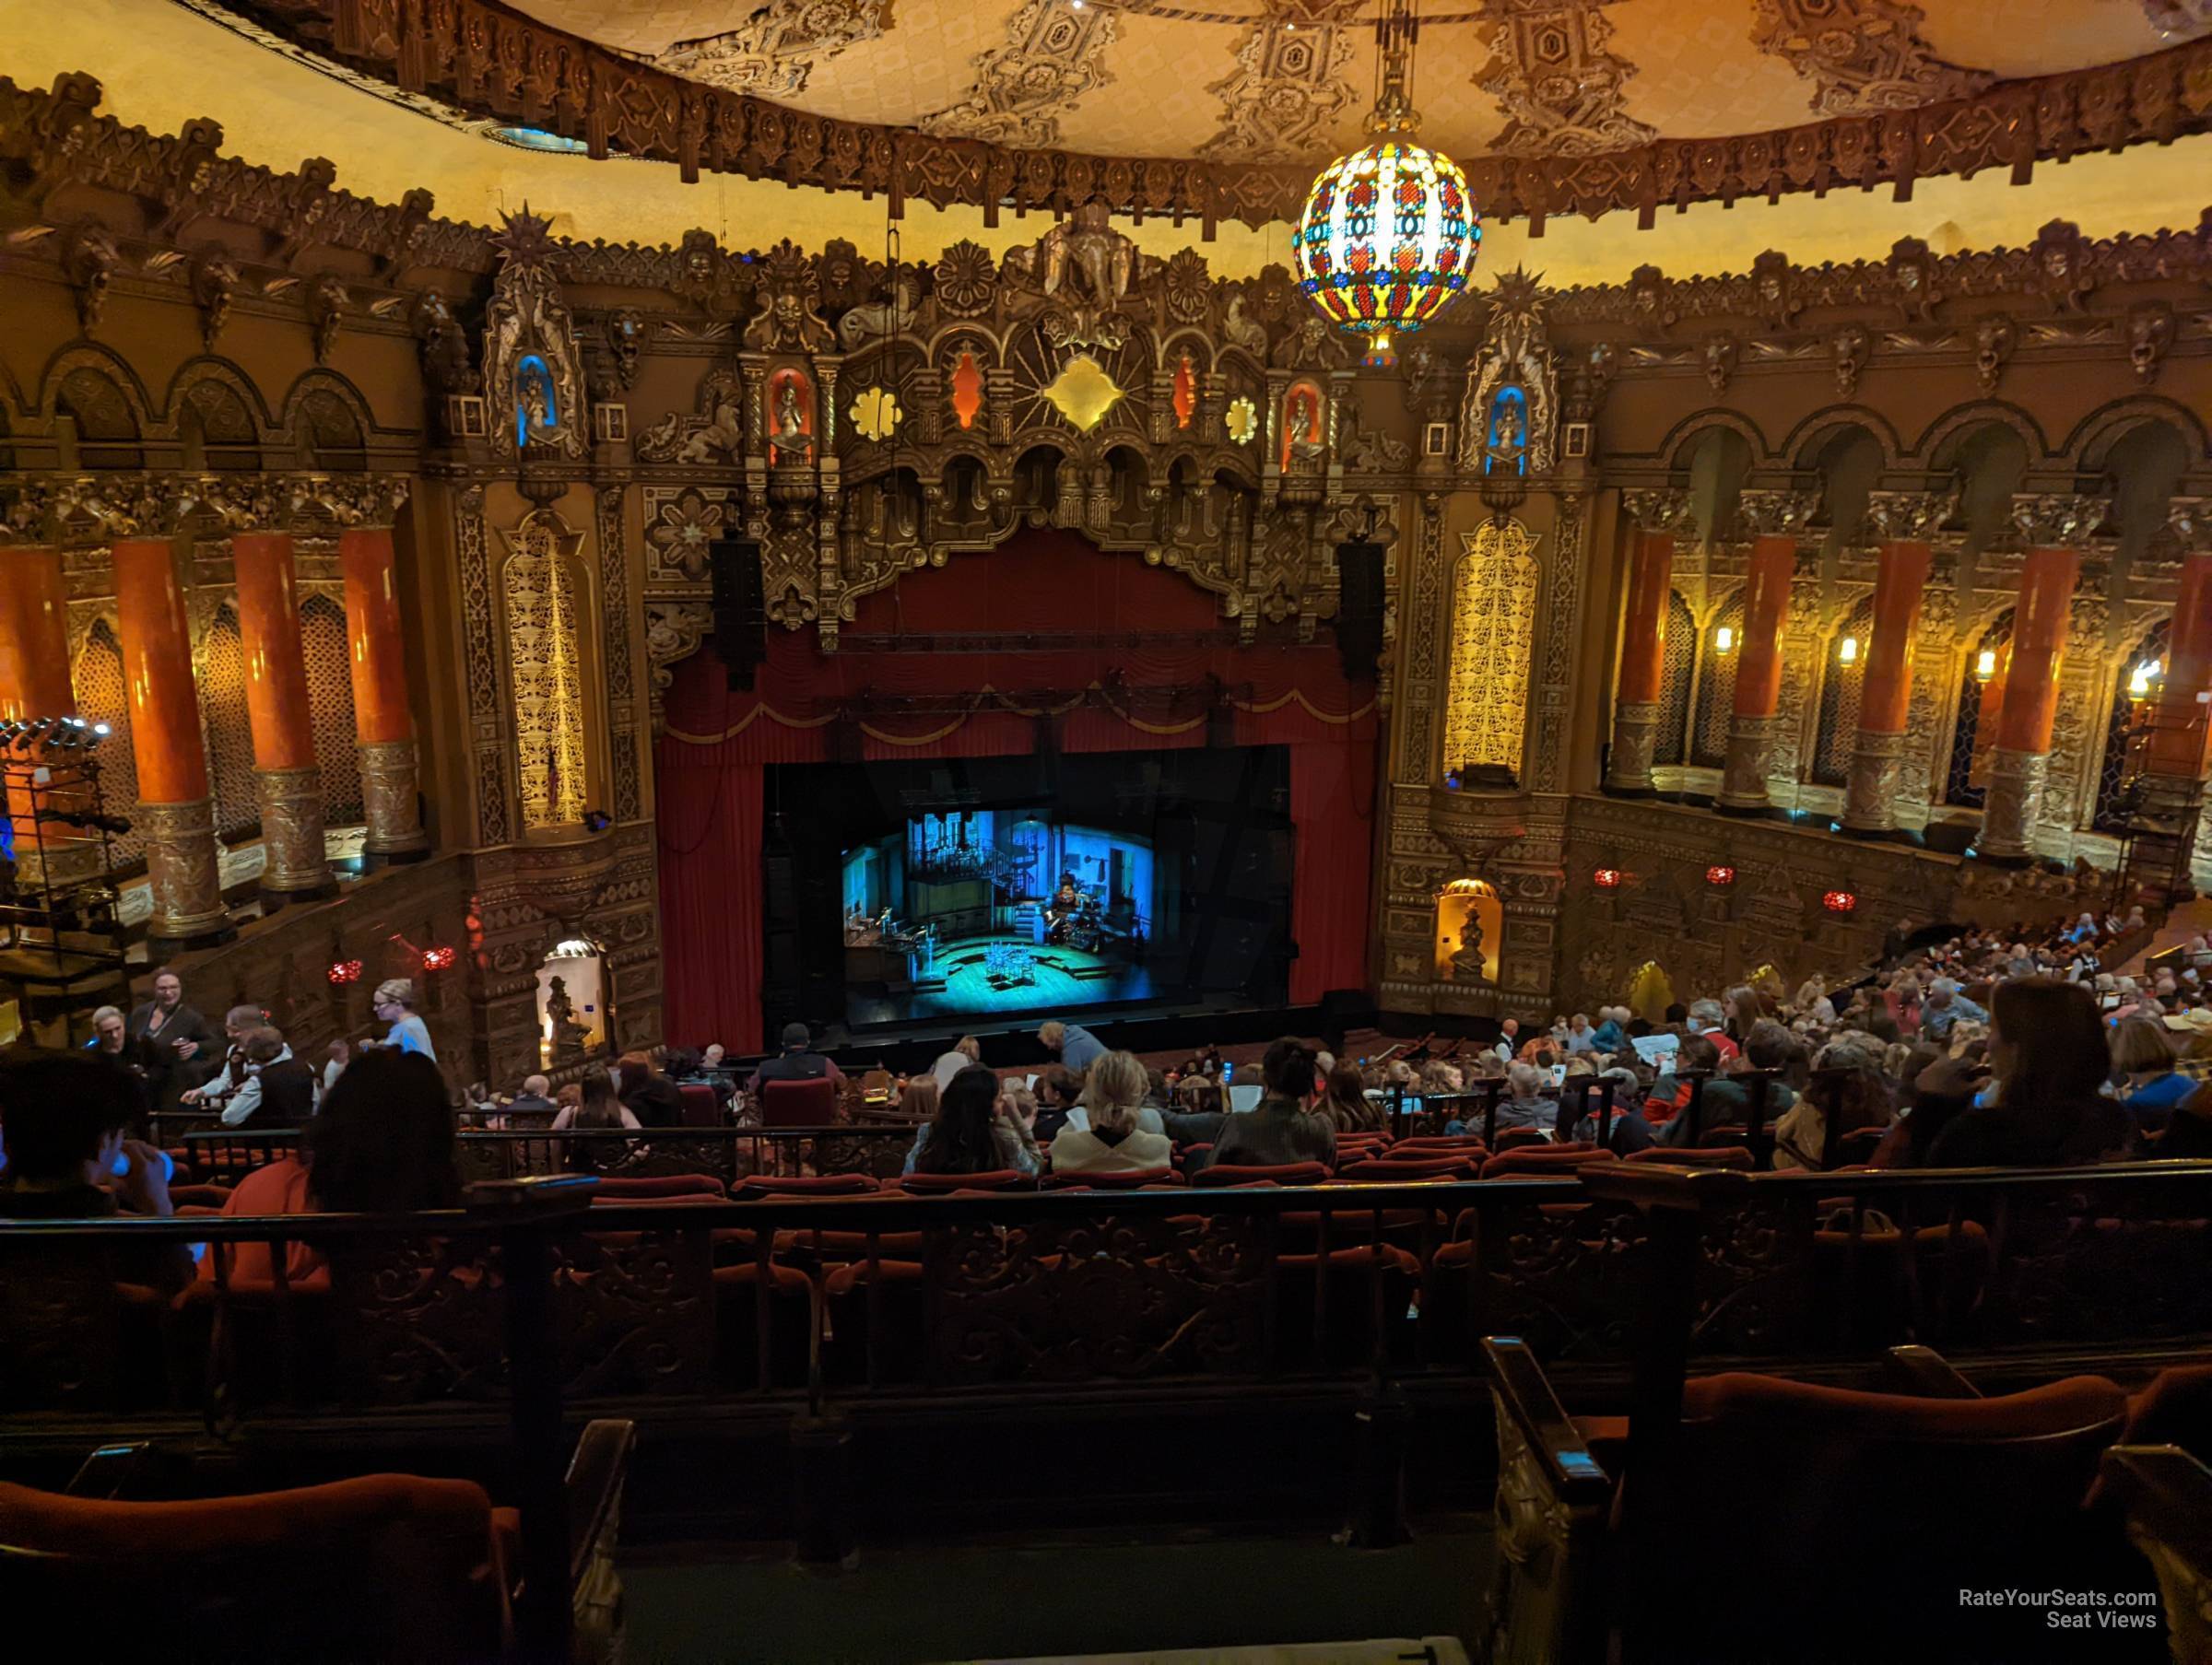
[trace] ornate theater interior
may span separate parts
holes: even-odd
[[[74,1628],[130,1601],[185,1659],[1551,1660],[2212,1659],[2212,901],[2204,786],[2212,680],[2212,7],[2206,0],[281,0],[0,1],[0,1600]]]

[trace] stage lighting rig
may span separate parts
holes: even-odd
[[[117,837],[127,835],[133,828],[133,823],[126,818],[97,812],[67,810],[46,805],[36,810],[34,819],[41,822],[52,822],[86,830],[104,831]]]

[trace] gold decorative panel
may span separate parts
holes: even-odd
[[[518,778],[524,831],[576,824],[583,819],[587,797],[584,686],[579,624],[582,607],[576,557],[582,539],[550,511],[537,511],[506,534],[510,551],[501,575],[509,639]]]
[[[1258,431],[1258,415],[1256,407],[1251,398],[1240,396],[1230,403],[1226,414],[1226,427],[1230,439],[1237,444],[1249,443]]]
[[[1124,393],[1095,358],[1086,352],[1071,358],[1052,382],[1040,389],[1040,395],[1080,432],[1088,432],[1096,427]]]
[[[1520,521],[1510,519],[1488,522],[1463,539],[1464,552],[1454,573],[1445,721],[1444,768],[1452,770],[1492,765],[1520,774],[1539,577],[1533,535]]]
[[[881,386],[870,386],[863,391],[855,400],[849,413],[857,432],[870,440],[885,440],[895,432],[904,414],[894,393]]]

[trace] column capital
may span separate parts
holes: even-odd
[[[2185,556],[2212,553],[2212,498],[2176,498],[2171,501],[2167,525],[2177,540],[2180,552]]]
[[[1623,490],[1620,499],[1622,514],[1647,534],[1677,534],[1689,529],[1692,522],[1692,503],[1688,491],[1673,488]]]
[[[1752,536],[1803,536],[1811,531],[1811,523],[1820,506],[1820,495],[1815,491],[1757,487],[1745,489],[1738,495],[1737,520],[1743,532]]]
[[[240,474],[201,476],[194,481],[198,509],[212,519],[227,533],[279,533],[292,531],[304,505],[296,476],[277,475]]]
[[[45,545],[53,541],[54,498],[51,483],[34,478],[24,478],[0,487],[0,546]]]
[[[2016,494],[2011,500],[2011,520],[2030,547],[2078,547],[2106,520],[2111,505],[2108,497],[2065,493],[2038,494]]]
[[[1960,484],[1955,479],[1939,488],[1918,490],[1877,490],[1869,493],[1865,522],[1880,542],[1928,542],[1933,534],[1954,515],[1960,495]]]
[[[303,502],[315,508],[346,529],[390,528],[410,496],[412,482],[406,475],[314,475],[302,476],[298,484]]]
[[[57,530],[71,522],[88,522],[106,540],[138,538],[157,540],[173,536],[197,507],[196,483],[173,476],[136,475],[87,475],[59,477],[50,484],[52,512]]]

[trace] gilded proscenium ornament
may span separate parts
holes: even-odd
[[[1781,488],[1747,488],[1739,494],[1737,511],[1742,534],[1748,536],[1802,536],[1810,531],[1821,502],[1818,491]]]
[[[230,925],[222,899],[211,796],[182,803],[139,803],[133,813],[145,841],[152,907],[147,931],[151,938],[168,944],[201,943],[229,932]]]
[[[316,766],[256,770],[256,788],[266,862],[259,884],[264,891],[284,895],[312,895],[328,892],[333,883],[325,853],[321,771]]]
[[[358,750],[367,830],[363,848],[367,853],[389,858],[405,857],[429,849],[429,839],[420,821],[418,803],[418,754],[417,742],[411,738],[363,744]]]
[[[1678,489],[1638,489],[1622,491],[1620,501],[1622,517],[1648,534],[1679,534],[1694,527],[1693,501],[1688,491]]]
[[[1869,493],[1865,514],[1866,528],[1879,541],[1926,541],[1954,515],[1958,506],[1961,486],[1956,479],[1943,487],[1919,491],[1876,490]]]
[[[392,526],[410,496],[411,481],[404,475],[314,475],[305,476],[300,483],[302,498],[342,527],[359,529]]]

